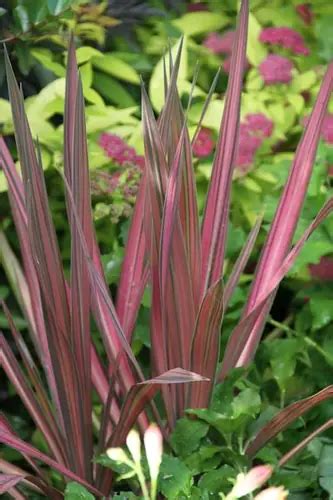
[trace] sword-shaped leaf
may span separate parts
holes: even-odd
[[[231,186],[238,145],[240,105],[243,76],[246,58],[246,49],[248,22],[248,0],[242,0],[231,59],[231,64],[223,114],[219,136],[213,165],[212,172],[202,225],[202,293],[220,278],[222,272],[227,235]]]
[[[288,179],[278,205],[256,272],[254,282],[243,314],[248,314],[258,302],[259,295],[270,286],[270,280],[283,261],[291,245],[302,208],[313,169],[316,152],[320,137],[321,128],[333,87],[333,62],[328,67],[306,128],[296,151],[293,163],[291,167]],[[265,319],[264,313],[258,320],[249,335],[248,341],[244,347],[239,359],[239,365],[245,365],[252,360],[255,351],[260,340]]]
[[[309,397],[296,402],[290,405],[281,411],[269,422],[262,427],[255,437],[246,448],[246,454],[252,457],[269,441],[279,433],[289,426],[293,422],[305,413],[322,402],[333,397],[333,387],[332,385]]]

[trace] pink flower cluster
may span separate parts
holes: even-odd
[[[99,144],[104,150],[108,157],[112,159],[116,163],[122,166],[127,165],[135,165],[142,169],[144,166],[144,157],[137,154],[134,148],[125,143],[122,138],[114,134],[108,133],[102,133],[99,140]]]
[[[333,114],[331,113],[327,113],[322,122],[321,134],[324,141],[329,144],[333,144]],[[305,117],[302,121],[302,126],[306,126],[309,119],[309,117]]]
[[[290,28],[286,27],[270,27],[268,28],[264,28],[261,32],[259,38],[260,42],[266,43],[270,45],[278,45],[290,50],[295,54],[300,55],[309,55],[309,50],[305,45],[303,37],[296,31]]]
[[[236,165],[241,172],[246,173],[249,166],[253,163],[255,154],[258,149],[262,144],[265,138],[271,137],[274,126],[273,122],[262,113],[257,113],[255,114],[248,114],[240,125],[240,131],[238,151]]]
[[[333,257],[323,256],[318,264],[310,264],[309,267],[310,273],[312,278],[318,279],[324,281],[333,281]]]
[[[238,151],[236,165],[241,172],[246,173],[249,166],[253,163],[255,154],[265,139],[271,136],[273,131],[274,126],[273,122],[262,113],[247,114],[240,126],[240,132]],[[199,158],[204,158],[210,155],[214,151],[215,143],[211,130],[204,127],[202,127],[193,145],[193,155]]]
[[[207,4],[206,6],[203,2],[199,2],[194,4],[189,4],[187,7],[187,12],[192,12],[207,11],[209,10]]]
[[[199,158],[203,158],[209,156],[213,151],[215,146],[215,142],[212,133],[210,129],[203,127],[202,126],[194,143],[192,148],[194,156]]]
[[[222,36],[215,32],[210,33],[203,42],[203,45],[207,48],[212,52],[216,54],[221,54],[219,53],[228,54],[232,53],[232,48],[235,36],[235,31],[226,31]]]
[[[333,114],[328,113],[325,117],[323,121],[322,128],[322,136],[325,142],[329,144],[333,144]]]
[[[230,31],[225,32],[222,36],[215,32],[210,33],[203,42],[203,45],[210,50],[213,54],[226,54],[227,56],[223,63],[223,68],[227,75],[230,71],[231,55],[234,41],[235,37],[235,31],[230,30]],[[245,68],[246,70],[250,67],[247,60]]]
[[[131,214],[141,175],[145,163],[143,156],[137,155],[135,149],[127,144],[117,135],[109,133],[102,133],[99,139],[99,144],[105,152],[108,157],[115,163],[124,168],[111,173],[96,171],[92,177],[92,189],[95,194],[101,196],[107,196],[115,192],[118,193],[116,197],[121,197],[121,203],[118,201],[111,203],[110,208],[111,220],[116,224],[121,216],[127,217]]]
[[[295,7],[297,13],[306,25],[311,25],[313,21],[314,17],[314,15],[310,4],[306,3],[304,4],[300,4]]]
[[[264,81],[266,85],[270,85],[278,83],[288,83],[292,80],[292,75],[293,63],[288,59],[282,56],[275,54],[269,54],[265,59],[259,66],[259,70],[260,74]]]

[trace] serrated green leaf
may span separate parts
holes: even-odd
[[[197,420],[191,420],[187,418],[181,418],[177,423],[174,431],[171,438],[171,443],[177,455],[182,456],[186,456],[191,454],[195,450],[199,447],[201,439],[207,434],[208,430],[208,425],[201,421]]]
[[[234,476],[235,478],[235,471],[231,466],[225,465],[215,470],[212,470],[208,472],[201,477],[199,481],[199,487],[203,489],[208,490],[210,494],[215,494],[219,492],[224,491],[231,487],[231,481]]]
[[[313,318],[312,328],[315,330],[322,328],[331,322],[333,318],[333,299],[323,293],[317,293],[309,300],[310,308]]]
[[[160,489],[163,495],[170,500],[175,500],[182,497],[180,495],[190,495],[191,487],[193,481],[191,472],[182,461],[175,457],[164,455],[160,470],[159,481]]]
[[[246,388],[237,395],[234,399],[232,403],[233,416],[236,418],[243,415],[247,415],[252,417],[258,414],[260,410],[261,406],[261,399],[257,391],[251,388]]]
[[[65,491],[65,497],[64,495],[65,500],[94,500],[95,498],[88,490],[81,485],[77,483],[73,482],[71,482],[67,484]]]

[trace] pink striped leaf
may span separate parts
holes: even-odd
[[[206,292],[202,301],[198,315],[191,348],[191,370],[200,374],[210,381],[189,387],[187,407],[192,408],[204,408],[208,406],[210,401],[215,381],[217,367],[219,359],[221,332],[221,326],[224,309],[224,295],[222,278]]]
[[[77,482],[85,487],[95,495],[101,497],[103,496],[102,492],[97,489],[78,475],[74,473],[66,467],[60,464],[32,446],[27,444],[19,438],[18,438],[7,431],[7,429],[0,425],[0,442],[14,449],[23,454],[25,454],[31,458],[39,460],[51,467],[62,475],[68,479],[72,480]]]
[[[321,391],[309,397],[296,402],[282,410],[269,422],[262,427],[254,438],[246,448],[246,454],[252,457],[269,441],[286,428],[293,422],[305,413],[322,402],[333,397],[333,386],[331,385]]]
[[[142,411],[144,407],[154,396],[161,386],[173,384],[185,384],[197,382],[201,383],[208,380],[208,379],[190,371],[185,370],[181,368],[174,368],[154,378],[133,386],[127,397],[121,412],[121,416],[116,428],[107,446],[121,446],[125,442],[127,434],[133,426],[137,417]]]
[[[258,298],[258,302],[255,308],[240,321],[230,336],[225,352],[221,369],[218,380],[222,380],[232,368],[239,366],[238,361],[242,351],[248,340],[249,335],[261,314],[268,314],[267,305],[272,297],[278,285],[291,268],[303,247],[306,241],[323,220],[332,212],[333,208],[333,198],[326,202],[315,218],[289,253],[271,279],[268,288],[262,291]]]
[[[313,169],[316,152],[320,137],[321,125],[326,113],[327,107],[333,87],[333,62],[328,67],[309,120],[300,142],[297,148],[291,170],[272,223],[256,272],[254,282],[246,306],[244,314],[248,314],[258,302],[259,294],[269,286],[272,277],[283,261],[292,243],[293,238],[300,215]],[[255,349],[260,340],[263,327],[264,316],[262,316],[255,325],[244,348],[239,360],[239,365],[245,365],[252,360]]]
[[[212,173],[204,214],[202,228],[202,293],[220,278],[222,272],[227,235],[231,185],[238,144],[240,105],[243,76],[246,58],[246,48],[248,24],[248,0],[242,0],[231,59],[231,66],[225,100],[225,104],[216,152],[213,164]]]

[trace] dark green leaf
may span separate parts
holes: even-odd
[[[159,478],[160,488],[163,495],[169,500],[175,500],[180,498],[181,494],[189,495],[191,490],[192,481],[192,475],[189,469],[178,458],[164,455],[161,466]]]
[[[71,482],[67,484],[65,492],[65,500],[94,500],[95,498],[92,494],[87,491],[83,486],[79,484],[74,482]]]
[[[191,420],[187,418],[181,418],[177,423],[174,431],[171,438],[171,443],[175,451],[180,457],[184,457],[189,455],[199,447],[201,439],[207,434],[208,429],[208,425],[203,422],[199,420]]]
[[[53,15],[57,15],[66,9],[71,5],[72,1],[73,0],[47,0],[47,4],[49,12]]]
[[[210,471],[203,475],[199,482],[199,487],[208,490],[210,494],[214,493],[216,494],[222,491],[226,492],[226,490],[231,489],[231,479],[235,476],[235,472],[233,468],[227,465],[224,465],[218,469]]]

